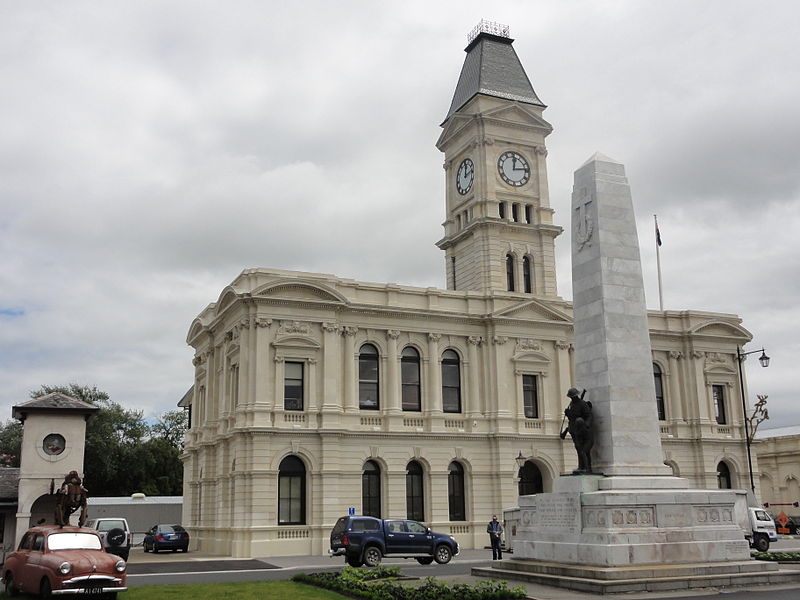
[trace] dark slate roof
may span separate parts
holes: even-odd
[[[192,403],[194,391],[194,385],[192,385],[177,404],[178,407],[186,407],[191,405]]]
[[[512,46],[513,39],[481,32],[465,49],[467,53],[449,111],[445,121],[477,94],[480,93],[544,107],[545,106],[536,94]]]
[[[89,414],[98,411],[99,407],[82,401],[59,392],[55,392],[18,404],[13,407],[13,416],[18,419],[23,418],[29,413],[34,412],[50,412],[59,411],[74,412]]]
[[[0,500],[16,500],[18,496],[18,489],[20,474],[20,468],[0,468]]]

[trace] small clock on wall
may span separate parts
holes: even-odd
[[[498,170],[500,175],[504,182],[511,186],[518,187],[525,185],[530,180],[530,166],[526,159],[520,154],[514,151],[506,151],[499,156],[498,163]]]
[[[66,442],[64,437],[57,433],[50,433],[43,439],[42,448],[46,455],[55,456],[62,454],[66,447]]]
[[[467,158],[461,162],[456,175],[456,186],[459,194],[464,195],[470,191],[474,180],[474,164],[472,160]]]

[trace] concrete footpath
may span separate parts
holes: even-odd
[[[343,559],[324,556],[307,556],[257,557],[246,561],[201,552],[152,554],[142,552],[141,548],[133,548],[130,556],[131,572],[158,563],[158,571],[162,573],[169,563],[181,563],[180,570],[186,570],[188,563],[214,562],[216,570],[220,565],[229,564],[232,571],[248,567],[242,563],[262,562],[273,577],[280,571],[287,579],[299,572],[310,572],[344,567]],[[461,583],[473,585],[486,579],[467,574],[473,566],[490,566],[492,562],[489,557],[490,550],[463,550],[449,565],[442,566],[432,565],[423,567],[410,560],[385,558],[381,564],[397,566],[414,573],[408,573],[421,578],[431,576],[448,584]],[[707,588],[669,592],[650,592],[615,594],[607,596],[623,598],[627,600],[644,600],[712,596],[722,593],[773,590],[797,590],[800,598],[800,587],[795,585],[762,585],[747,587],[727,588],[723,591],[716,588]],[[510,586],[523,585],[529,598],[537,600],[580,600],[601,595],[564,589],[533,583],[520,583],[509,581]],[[800,564],[782,565],[781,569],[800,570]],[[198,571],[203,571],[202,564],[194,564]],[[456,570],[459,574],[449,574]]]

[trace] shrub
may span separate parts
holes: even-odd
[[[291,580],[332,590],[352,598],[368,600],[513,600],[524,599],[526,595],[523,585],[509,588],[506,582],[491,580],[482,581],[475,585],[457,584],[450,586],[431,577],[426,578],[419,587],[407,587],[393,581],[380,581],[373,583],[364,583],[368,579],[380,579],[397,576],[400,572],[398,567],[385,567],[388,574],[381,576],[363,575],[377,570],[347,568],[341,573],[324,573],[298,574]]]

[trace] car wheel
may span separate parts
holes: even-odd
[[[452,552],[449,546],[442,544],[437,547],[435,551],[434,558],[438,564],[446,564],[451,561],[452,556]]]
[[[151,548],[152,548],[152,551],[154,554],[159,552],[159,547],[158,549],[157,543],[154,542]]]
[[[366,566],[371,567],[376,567],[380,564],[382,556],[380,549],[376,546],[368,546],[364,552],[363,561]]]
[[[181,551],[185,553],[189,552],[188,551],[188,546],[181,548]]]
[[[146,542],[143,542],[143,552],[145,552],[146,553],[150,551]]]
[[[48,578],[45,577],[42,581],[40,587],[40,598],[45,599],[50,599],[52,596],[52,587]]]
[[[415,559],[417,560],[419,564],[424,565],[428,565],[432,563],[434,559],[431,557],[419,557]]]
[[[123,560],[127,562],[129,559],[129,550],[127,551],[123,551],[118,553],[117,555]]]
[[[348,565],[354,568],[358,568],[362,566],[363,562],[357,554],[346,554],[346,561]]]
[[[758,535],[754,540],[754,548],[760,552],[767,552],[769,548],[769,540],[766,536]]]
[[[19,595],[19,591],[14,585],[13,580],[13,576],[10,572],[6,574],[5,581],[4,589],[7,596],[12,597]]]

